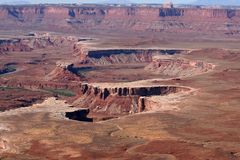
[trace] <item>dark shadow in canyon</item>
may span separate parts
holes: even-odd
[[[68,119],[80,121],[87,122],[93,122],[93,118],[88,118],[87,115],[89,114],[90,110],[88,109],[82,109],[84,110],[79,110],[71,112],[66,112],[65,117],[69,118]]]

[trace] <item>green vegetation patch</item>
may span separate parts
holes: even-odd
[[[4,90],[2,91],[6,90],[10,90],[23,89],[21,88],[14,87],[4,86],[0,86],[0,90]]]
[[[86,75],[86,73],[97,69],[94,67],[71,67],[73,68],[69,68],[69,72],[70,71],[75,74],[79,76],[84,76],[85,73]]]
[[[5,65],[3,69],[0,69],[0,75],[3,75],[11,72],[15,72],[17,70],[16,67],[17,66],[11,65],[7,65],[6,67]]]
[[[71,97],[75,96],[76,94],[70,90],[64,89],[52,89],[46,88],[48,89],[44,89],[44,90],[52,93],[58,95],[62,96]]]

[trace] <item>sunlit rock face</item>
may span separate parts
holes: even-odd
[[[34,6],[4,6],[0,7],[0,18],[1,22],[0,27],[1,29],[21,27],[26,29],[34,26],[37,29],[49,29],[61,31],[70,31],[74,32],[85,29],[94,29],[115,30],[144,31],[157,32],[170,31],[187,33],[191,32],[202,33],[210,33],[208,34],[218,33],[231,35],[239,33],[239,29],[237,26],[240,20],[240,11],[233,9],[218,9],[196,8],[185,8],[163,7],[164,8],[140,6],[142,7],[123,7],[101,6],[43,6],[38,5]]]

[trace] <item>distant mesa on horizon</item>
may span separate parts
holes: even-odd
[[[122,1],[118,0],[106,0],[108,1],[104,1],[101,3],[108,4],[132,4],[133,2],[129,0],[120,0]]]
[[[61,1],[53,0],[35,0],[30,1],[24,0],[3,0],[3,2],[0,1],[0,4],[12,5],[37,4],[69,4],[67,3],[72,4],[118,4],[122,5],[127,4],[125,5],[134,4],[164,4],[171,3],[175,4],[192,5],[196,5],[215,6],[240,6],[240,0],[220,0],[222,1],[216,0],[65,0]]]

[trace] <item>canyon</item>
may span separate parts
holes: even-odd
[[[149,111],[151,107],[147,106],[145,102],[147,97],[156,96],[160,96],[172,94],[180,92],[186,92],[192,90],[186,87],[170,86],[147,86],[135,87],[131,88],[127,87],[103,88],[92,86],[87,85],[89,84],[83,84],[81,88],[82,96],[72,103],[74,105],[78,104],[78,107],[84,108],[84,106],[88,106],[93,112],[101,113],[118,116],[121,115],[125,115],[129,114],[138,113],[148,110]]]
[[[240,12],[238,9],[198,8],[164,8],[160,7],[138,6],[125,7],[123,6],[117,7],[97,5],[82,6],[66,5],[53,6],[36,5],[28,6],[0,6],[0,19],[1,21],[0,28],[5,29],[9,29],[20,28],[24,29],[33,28],[36,30],[66,31],[74,33],[86,30],[94,31],[98,32],[99,28],[104,31],[111,30],[118,32],[124,31],[149,32],[161,33],[164,34],[170,32],[176,34],[183,33],[186,35],[196,35],[201,39],[208,37],[209,38],[219,39],[222,36],[226,38],[232,37],[236,39],[239,38],[239,28]],[[200,33],[209,33],[204,36]]]
[[[43,4],[39,5],[0,5],[0,160],[25,160],[29,159],[54,160],[100,159],[147,160],[151,159],[176,160],[202,160],[206,159],[219,160],[240,160],[239,132],[240,77],[240,61],[239,33],[240,11],[236,8],[220,8],[193,6],[183,6],[133,5],[129,6],[119,5],[86,5],[66,4],[60,5]]]

